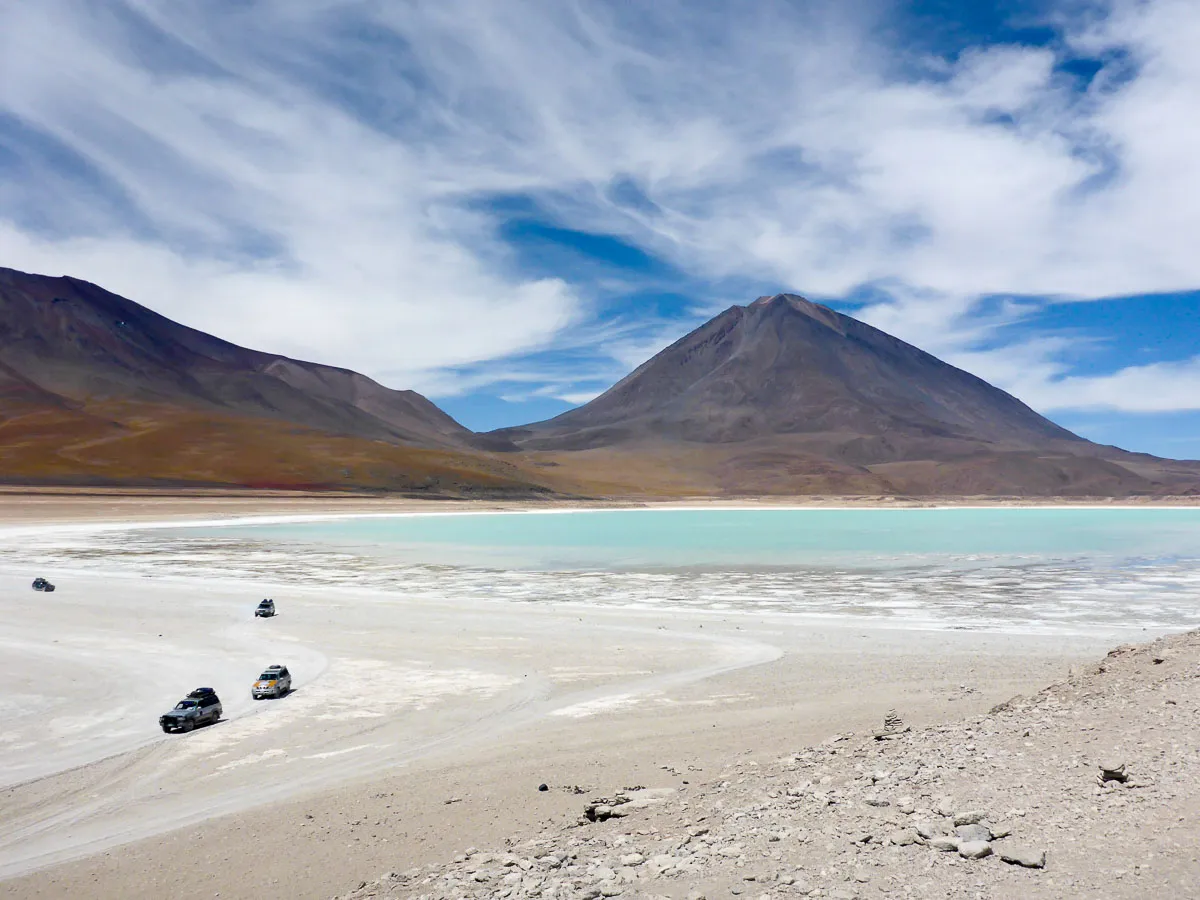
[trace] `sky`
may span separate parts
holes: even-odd
[[[1168,456],[1200,459],[1200,4],[1194,0],[916,1],[620,0],[216,0],[184,4],[169,0],[0,0],[0,266],[90,280],[186,324],[251,347],[359,370],[391,387],[418,389],[476,431],[543,419],[594,397],[643,361],[724,308],[783,291],[798,293],[871,323],[1003,388],[1066,427],[1094,440]]]

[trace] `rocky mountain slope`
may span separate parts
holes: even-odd
[[[495,433],[529,451],[545,454],[546,461],[598,480],[632,470],[644,475],[646,459],[658,461],[661,482],[684,492],[770,493],[1123,494],[1178,491],[1200,484],[1200,469],[1093,444],[1054,424],[1005,392],[875,328],[797,296],[783,294],[732,307],[664,350],[593,401],[547,421]]]
[[[510,446],[473,434],[416,392],[391,390],[355,372],[247,349],[180,325],[136,303],[78,279],[38,276],[0,268],[0,474],[8,481],[84,483],[215,484],[453,489],[475,486],[498,489],[529,488],[528,478],[507,462],[478,451]]]
[[[804,897],[849,900],[946,897],[1047,899],[1193,897],[1200,875],[1195,846],[1200,763],[1192,738],[1200,704],[1200,633],[1194,632],[1139,647],[1121,646],[1092,668],[1030,697],[1020,697],[966,721],[908,731],[898,713],[873,734],[840,734],[781,758],[735,757],[718,773],[664,770],[660,784],[629,789],[614,785],[605,797],[579,797],[579,820],[549,823],[539,832],[514,836],[503,846],[464,849],[452,862],[390,872],[344,895],[342,900],[485,898],[637,898],[665,900],[742,897],[764,900]]]

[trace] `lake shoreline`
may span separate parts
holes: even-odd
[[[475,499],[445,498],[427,499],[381,495],[342,495],[218,490],[174,490],[118,488],[34,488],[0,485],[0,525],[111,523],[222,519],[252,516],[335,515],[489,512],[563,511],[604,509],[727,508],[765,509],[782,508],[813,509],[836,508],[907,509],[942,508],[1200,508],[1200,496],[1182,496],[1109,498],[983,497],[790,496],[664,498],[601,498]]]

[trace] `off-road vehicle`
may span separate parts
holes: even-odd
[[[256,608],[254,613],[255,617],[273,617],[276,613],[273,599],[263,599]]]
[[[55,590],[55,586],[44,578],[38,577],[33,581],[32,585],[33,591],[52,592]]]
[[[257,700],[267,697],[278,698],[286,695],[291,690],[291,677],[287,667],[280,665],[271,665],[266,668],[252,687],[252,697]]]
[[[159,724],[164,732],[182,731],[187,732],[202,724],[210,724],[216,722],[221,717],[223,710],[220,700],[213,689],[205,687],[193,690],[170,711],[159,718]]]

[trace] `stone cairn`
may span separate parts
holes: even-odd
[[[1119,759],[1103,760],[1099,765],[1100,771],[1097,782],[1103,787],[1108,787],[1110,782],[1125,784],[1129,779],[1124,761]]]
[[[912,729],[905,725],[901,717],[896,710],[892,709],[887,712],[884,718],[883,728],[874,734],[876,740],[883,740],[892,738],[908,732]]]

